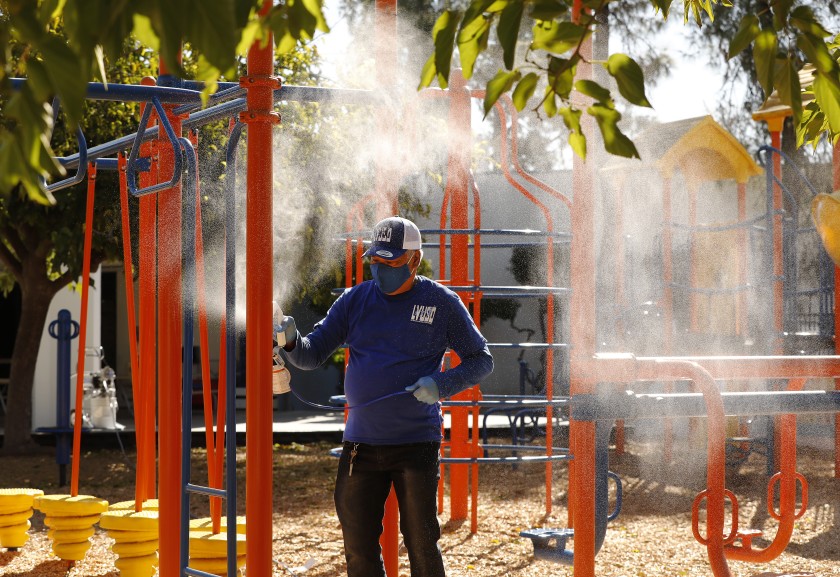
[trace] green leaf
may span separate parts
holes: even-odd
[[[807,33],[804,33],[797,36],[797,47],[805,53],[809,61],[816,67],[817,71],[830,75],[837,65],[824,41],[822,39]]]
[[[147,16],[137,13],[133,14],[133,25],[132,34],[137,38],[139,42],[155,51],[159,50],[160,41],[153,28],[151,20]]]
[[[587,113],[595,118],[599,127],[604,143],[605,148],[609,153],[626,158],[640,158],[637,149],[631,140],[625,135],[621,131],[617,125],[622,116],[618,111],[600,104],[594,104],[587,109]]]
[[[744,16],[741,20],[738,30],[735,35],[731,40],[727,59],[731,59],[749,46],[755,39],[761,31],[758,17],[751,13]]]
[[[433,53],[427,60],[422,69],[420,77],[420,81],[418,86],[418,90],[430,86],[436,75],[435,60],[435,56]]]
[[[806,6],[799,6],[790,13],[790,24],[802,32],[823,38],[832,34],[822,26],[815,17],[810,7]]]
[[[570,131],[580,133],[582,132],[581,127],[581,121],[582,111],[572,107],[564,107],[559,110],[559,113],[562,118],[565,125]]]
[[[543,50],[557,54],[561,54],[577,46],[588,34],[587,29],[571,22],[565,21],[560,22],[553,21],[549,22],[538,22],[533,29],[534,39],[529,47],[533,50]]]
[[[568,12],[568,6],[564,3],[558,0],[536,0],[530,3],[531,7],[530,16],[532,19],[540,21],[550,21],[560,17]]]
[[[771,95],[773,88],[773,81],[778,40],[775,32],[771,30],[763,30],[755,39],[753,50],[753,56],[755,63],[756,73],[759,81],[766,95]]]
[[[484,16],[490,6],[494,4],[495,0],[473,0],[467,8],[465,12],[460,26],[459,33],[474,23],[475,20]]]
[[[594,99],[600,103],[611,106],[612,100],[610,91],[593,80],[584,79],[576,82],[574,86],[577,91]]]
[[[524,9],[524,2],[520,0],[509,3],[501,13],[497,30],[498,37],[503,49],[503,58],[506,69],[511,70],[514,65],[517,41],[523,13]]]
[[[791,106],[794,112],[794,118],[799,119],[802,113],[802,99],[801,88],[795,60],[791,58],[778,59],[775,77],[775,87],[782,102]]]
[[[568,59],[560,58],[552,56],[549,60],[547,75],[547,79],[550,87],[560,98],[567,99],[574,85],[574,80],[578,58]]]
[[[583,134],[576,132],[569,133],[568,142],[574,153],[579,157],[584,160],[586,159],[587,149],[586,137]]]
[[[818,73],[815,78],[813,88],[816,101],[820,107],[828,122],[831,131],[835,133],[840,133],[840,89],[822,74]]]
[[[70,120],[70,125],[74,125],[81,121],[87,88],[88,68],[83,65],[78,55],[58,37],[49,36],[38,46],[43,57],[43,62],[53,87],[61,100],[62,107]]]
[[[791,6],[792,6],[794,0],[774,0],[772,4],[774,28],[780,31],[786,27]]]
[[[661,11],[663,14],[663,18],[667,20],[672,2],[672,0],[651,0],[651,1],[657,13]]]
[[[468,79],[472,77],[474,65],[478,55],[487,47],[492,19],[482,16],[477,18],[468,26],[460,30],[458,34],[457,40],[459,51],[459,56],[464,77]]]
[[[539,77],[536,73],[531,72],[524,76],[518,83],[512,94],[512,101],[517,110],[521,112],[526,107],[527,103],[534,94]]]
[[[543,108],[549,118],[552,118],[558,114],[557,95],[551,86],[547,86],[545,96],[543,100]]]
[[[448,81],[451,65],[452,53],[454,49],[455,36],[461,16],[459,11],[447,10],[440,15],[435,23],[432,32],[435,47],[434,56],[435,74],[442,89],[448,87]]]
[[[521,72],[518,70],[508,72],[500,69],[492,80],[487,83],[484,104],[484,111],[485,117],[489,112],[502,94],[510,90],[513,86],[521,77]]]
[[[605,66],[609,74],[616,80],[619,91],[624,98],[637,106],[652,107],[646,97],[645,90],[644,76],[641,67],[631,58],[625,54],[617,53],[610,56]]]

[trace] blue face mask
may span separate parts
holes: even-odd
[[[381,291],[386,294],[392,293],[400,288],[411,276],[411,271],[407,263],[400,267],[390,267],[386,265],[373,262],[370,266],[372,275],[374,280]]]

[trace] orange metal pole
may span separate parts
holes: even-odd
[[[616,220],[614,224],[614,257],[615,269],[614,273],[615,281],[615,305],[621,313],[616,324],[617,342],[621,350],[626,350],[625,335],[626,324],[622,315],[626,309],[625,272],[624,221],[624,204],[623,181],[614,189],[614,212]],[[623,455],[625,451],[625,425],[624,420],[618,420],[616,424],[615,451],[617,455]]]
[[[118,156],[118,166],[120,194],[124,277],[126,289],[126,299],[128,338],[129,342],[130,366],[132,377],[132,398],[136,400],[140,398],[140,379],[137,352],[137,329],[135,309],[134,282],[132,270],[132,258],[128,196],[126,176],[126,158],[121,152]],[[137,468],[135,480],[135,510],[142,511],[142,504],[145,499],[145,488],[140,481],[140,467]],[[135,425],[135,434],[138,451],[138,465],[140,460],[142,432],[142,425],[139,428]],[[142,424],[142,409],[138,412],[135,405],[135,412],[140,416],[139,420]]]
[[[183,342],[182,270],[181,256],[182,244],[182,188],[180,181],[176,186],[158,193],[158,277],[159,433],[159,541],[160,575],[178,575],[180,570],[180,539],[182,478],[181,469],[182,447],[182,403],[190,401],[182,398],[182,347],[193,345]],[[174,150],[161,129],[158,141],[160,156],[160,169],[164,175],[171,175],[174,169],[174,155],[181,152]],[[177,136],[182,134],[181,120],[172,113],[173,105],[166,105],[168,119]],[[161,60],[161,75],[168,74]]]
[[[279,115],[273,111],[273,90],[279,87],[279,80],[273,76],[273,39],[269,33],[262,46],[257,40],[248,51],[248,76],[241,79],[240,84],[247,89],[247,108],[239,118],[248,124],[247,152],[246,297],[247,336],[246,349],[246,428],[248,439],[246,447],[246,520],[249,527],[246,554],[249,577],[270,577],[272,573],[272,494],[273,490],[272,443],[272,382],[271,375],[272,353],[273,237],[272,230],[273,156],[272,125],[279,122]],[[266,14],[272,6],[271,0],[264,0],[261,14]]]
[[[396,72],[397,0],[375,0],[375,56],[377,88],[383,94],[395,87]],[[386,502],[383,523],[383,531],[380,541],[386,574],[391,577],[397,577],[399,569],[399,554],[398,505],[393,486]],[[375,177],[376,207],[376,220],[399,214],[398,195],[399,176],[397,167],[377,161]],[[383,105],[377,112],[376,124],[378,140],[386,142],[389,150],[397,150],[394,140],[394,125],[396,121],[394,111]],[[362,271],[361,252],[359,252],[359,283],[362,279]]]
[[[840,268],[835,266],[834,273],[834,320],[835,352],[840,356],[840,341],[837,337],[840,333],[840,315],[838,312],[838,300],[840,300]],[[833,171],[833,191],[840,190],[840,140],[833,146],[833,155],[832,159]],[[835,433],[834,456],[835,460],[834,473],[835,478],[840,478],[840,415],[835,415]],[[840,391],[840,379],[835,379],[835,390]]]
[[[139,334],[139,373],[136,377],[140,382],[140,397],[135,399],[135,418],[142,428],[140,435],[142,443],[142,453],[138,445],[138,481],[144,488],[143,493],[145,498],[154,498],[156,494],[156,471],[157,453],[155,441],[157,432],[156,419],[157,413],[156,400],[157,338],[156,300],[157,280],[157,195],[144,195],[139,200]],[[141,146],[141,156],[150,159],[150,172],[140,174],[140,186],[147,187],[158,182],[159,155],[156,140]],[[141,80],[142,85],[155,85],[157,81],[149,76]]]
[[[469,202],[468,198],[471,142],[471,104],[470,94],[460,70],[455,69],[450,78],[450,108],[448,122],[450,132],[446,190],[444,194],[449,197],[451,213],[450,223],[452,229],[469,229]],[[455,520],[464,520],[468,517],[469,464],[450,464],[450,519]],[[450,453],[452,457],[463,458],[470,457],[468,418],[469,409],[465,407],[453,407],[450,412],[451,419],[450,434]],[[469,240],[466,234],[451,235],[451,281],[454,286],[464,286],[469,284]],[[468,400],[473,394],[468,390],[451,397],[456,400]],[[466,305],[466,295],[460,295]]]
[[[738,260],[738,284],[742,287],[746,285],[747,281],[747,267],[748,263],[747,248],[747,231],[744,229],[740,229],[738,235],[738,244],[737,248]],[[741,290],[738,294],[736,305],[737,309],[736,320],[736,334],[745,337],[748,331],[747,316],[747,296],[745,291]],[[740,182],[737,184],[738,190],[738,222],[742,223],[746,221],[746,182]]]
[[[663,346],[665,354],[672,354],[673,350],[673,234],[672,224],[673,221],[671,179],[666,177],[663,181],[663,228],[662,232],[663,244],[663,301],[662,305],[663,313]],[[673,439],[673,421],[667,417],[664,422],[663,458],[666,463],[672,461]],[[672,385],[669,381],[665,386],[666,392],[671,392]]]
[[[689,244],[690,248],[689,255],[690,287],[695,290],[698,286],[697,267],[697,258],[696,233],[694,228],[697,224],[697,190],[695,186],[691,186],[689,192],[689,200],[688,204],[689,214],[689,226],[692,228],[689,236]],[[700,328],[699,325],[697,296],[693,291],[689,295],[690,327],[693,332],[698,332]]]
[[[594,251],[594,184],[592,174],[593,166],[588,166],[575,155],[573,163],[573,202],[571,217],[573,235],[571,247],[571,285],[573,289],[571,297],[570,316],[572,352],[571,359],[571,395],[594,392],[594,381],[582,377],[578,371],[578,365],[589,360],[594,353],[596,340],[595,277],[596,266]],[[570,518],[574,523],[575,538],[574,573],[576,577],[595,577],[595,422],[570,421],[570,445],[575,467],[570,471]],[[587,39],[581,47],[582,60],[578,67],[578,79],[592,79],[592,41]],[[595,142],[591,118],[587,115],[583,120],[583,129],[590,142]],[[575,0],[573,6],[573,21],[580,22],[582,0]]]
[[[94,221],[94,205],[96,174],[95,163],[89,163],[86,208],[85,229],[83,245],[83,259],[81,281],[82,290],[81,299],[81,308],[79,322],[79,332],[77,366],[77,376],[75,396],[75,410],[72,461],[71,484],[71,496],[78,496],[79,484],[79,471],[81,462],[80,451],[82,420],[83,394],[85,361],[86,334],[88,315],[89,285],[91,262],[92,233]]]
[[[553,270],[554,256],[554,240],[551,235],[554,231],[553,219],[548,208],[512,177],[509,168],[508,155],[506,139],[506,116],[504,108],[497,103],[496,107],[502,128],[500,143],[501,166],[505,177],[509,183],[542,211],[547,224],[546,251],[546,286],[554,286],[554,274]],[[554,343],[554,295],[549,294],[546,299],[546,339],[548,343]],[[553,351],[550,347],[546,352],[546,372],[545,387],[547,400],[551,401],[553,397],[553,378],[554,374]],[[553,464],[550,460],[546,462],[545,473],[545,481],[546,489],[545,502],[546,516],[551,514],[553,502],[552,495]],[[553,408],[549,405],[546,409],[546,455],[550,457],[553,453]],[[516,131],[516,126],[512,124],[511,131],[513,135]],[[512,146],[512,157],[517,152]],[[511,136],[511,142],[516,143],[515,137]]]

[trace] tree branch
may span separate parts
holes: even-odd
[[[13,252],[7,247],[5,242],[0,242],[0,260],[3,264],[17,279],[23,274],[23,269],[20,265],[21,250],[26,251],[17,235],[17,231],[6,226],[0,226],[0,233],[3,237],[12,247]]]

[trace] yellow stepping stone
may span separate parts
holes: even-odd
[[[155,568],[158,564],[158,556],[156,552],[155,554],[138,557],[119,557],[115,562],[115,566],[120,572],[120,577],[150,577],[155,573]]]
[[[27,520],[18,525],[4,527],[0,528],[0,547],[7,548],[19,548],[25,545],[29,538],[28,533],[27,533],[30,527],[30,522]]]
[[[134,542],[156,540],[159,538],[158,531],[142,531],[124,530],[110,529],[107,530],[108,536],[119,542]]]
[[[95,530],[92,525],[81,529],[59,530],[50,528],[47,533],[49,538],[57,542],[80,542],[88,539],[95,534]]]
[[[52,550],[55,555],[64,560],[80,561],[84,558],[87,551],[91,547],[91,543],[88,539],[81,542],[71,542],[67,543],[53,542]]]
[[[223,558],[227,556],[227,533],[222,533],[214,534],[211,532],[201,532],[191,531],[189,535],[189,545],[190,557],[203,558]],[[244,555],[246,550],[246,535],[236,534],[237,539],[236,548],[237,555]]]
[[[29,520],[33,513],[32,507],[27,509],[16,513],[0,514],[0,528],[19,525]]]
[[[138,512],[131,509],[108,511],[102,514],[99,520],[100,527],[109,531],[113,529],[124,531],[153,531],[157,532],[159,520],[158,517],[158,511],[146,510]]]
[[[131,500],[127,501],[123,501],[111,504],[108,510],[135,510],[135,500]],[[159,510],[159,503],[158,499],[146,499],[142,505],[142,510]]]
[[[197,570],[224,576],[227,576],[227,562],[226,558],[190,558],[189,563],[190,567]],[[237,572],[245,564],[245,555],[237,556],[236,562]]]
[[[208,517],[190,520],[189,525],[189,531],[212,531],[212,519]],[[246,533],[246,516],[236,516],[237,529],[237,533],[242,534]],[[227,516],[221,516],[221,531],[225,532],[227,525]]]
[[[113,552],[120,557],[141,557],[150,556],[156,553],[158,549],[158,539],[134,542],[117,542],[112,547]]]
[[[108,509],[108,502],[89,495],[43,495],[35,497],[34,507],[49,516],[59,517],[60,516],[88,516],[102,513]]]
[[[23,511],[31,509],[33,505],[34,498],[43,495],[43,491],[38,489],[24,488],[0,488],[0,515],[19,513]]]
[[[91,527],[99,521],[100,514],[85,516],[46,516],[44,520],[45,525],[49,528],[62,531],[67,530],[82,530],[88,527]]]

